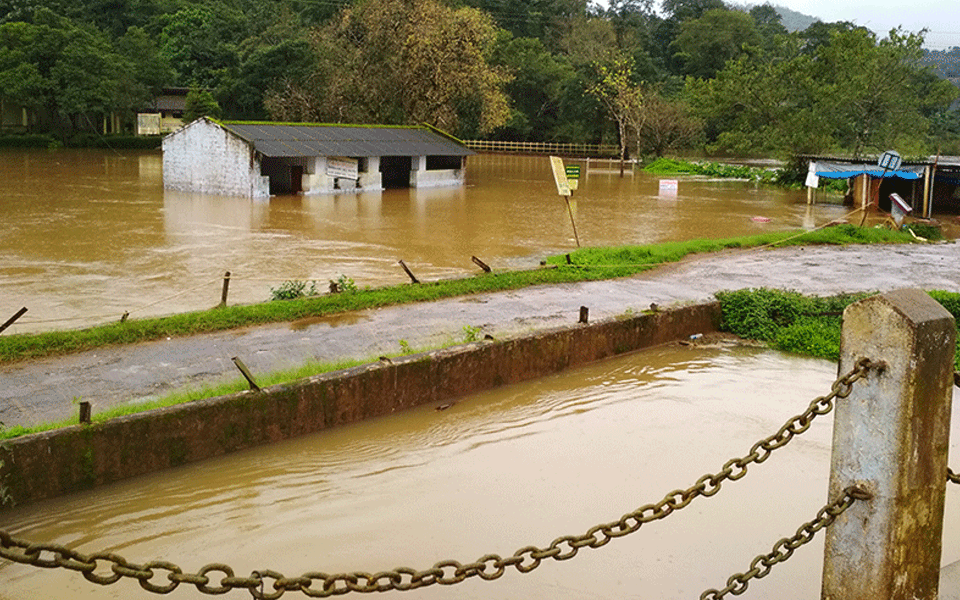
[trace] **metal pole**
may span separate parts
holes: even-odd
[[[846,373],[861,359],[884,360],[885,366],[853,384],[849,397],[837,400],[834,422],[833,449],[828,497],[834,498],[850,485],[857,485],[873,495],[871,500],[859,501],[836,519],[826,534],[822,592],[822,600],[937,600],[938,593],[953,381],[953,361],[956,331],[953,316],[923,291],[910,289],[874,296],[851,305],[844,311],[839,372]]]
[[[568,211],[575,236],[576,243],[578,248],[581,247],[577,230],[570,202],[569,196],[565,196],[566,206],[567,204]]]

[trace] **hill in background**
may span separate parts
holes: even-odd
[[[807,15],[773,3],[769,3],[777,12],[781,17],[781,23],[789,32],[802,31],[812,24],[822,19]],[[742,5],[743,10],[748,11],[755,6],[763,5],[765,3],[750,3]]]

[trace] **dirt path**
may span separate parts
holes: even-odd
[[[538,287],[364,311],[331,317],[118,347],[0,367],[0,420],[8,426],[63,419],[76,413],[75,398],[91,401],[94,411],[119,404],[136,402],[183,387],[235,378],[239,375],[230,357],[239,356],[256,373],[293,367],[312,359],[327,362],[345,358],[363,359],[401,351],[401,340],[417,349],[463,340],[465,326],[482,327],[482,332],[501,337],[577,321],[580,306],[588,306],[593,320],[660,305],[708,300],[718,290],[766,287],[796,290],[814,294],[897,289],[903,287],[960,291],[960,246],[954,242],[934,245],[914,245],[794,248],[726,253],[696,258],[626,279]]]

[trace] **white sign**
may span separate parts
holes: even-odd
[[[568,181],[566,175],[565,167],[561,158],[555,156],[551,156],[550,159],[553,173],[558,192],[561,196],[571,196],[572,192]]]
[[[139,113],[137,116],[137,135],[160,135],[161,119],[161,114],[157,113]]]
[[[878,161],[878,166],[886,170],[897,170],[901,164],[901,156],[896,152],[891,150],[883,153]]]
[[[679,183],[678,180],[659,180],[659,195],[664,196],[678,196],[678,187]]]
[[[356,180],[359,176],[358,159],[339,157],[327,157],[326,162],[326,176]]]
[[[819,177],[816,172],[816,162],[809,162],[808,172],[805,184],[809,188],[818,188],[819,184]]]

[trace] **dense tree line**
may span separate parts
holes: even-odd
[[[945,78],[960,78],[960,47],[944,53],[922,50],[923,35],[894,31],[882,38],[849,23],[814,23],[800,31],[789,31],[770,4],[744,10],[713,0],[611,0],[604,9],[585,0],[207,0],[0,0],[0,95],[4,100],[54,115],[56,122],[36,125],[74,131],[95,127],[96,116],[116,112],[131,116],[164,87],[196,87],[193,105],[220,111],[225,118],[404,124],[426,122],[462,136],[517,140],[616,143],[624,153],[659,154],[688,146],[733,153],[852,152],[859,154],[896,147],[908,155],[959,146],[960,113],[954,104],[958,89]]]

